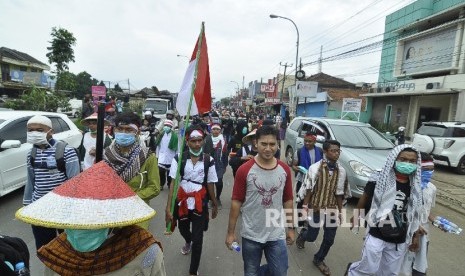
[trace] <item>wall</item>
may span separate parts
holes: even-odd
[[[315,102],[303,104],[299,104],[298,103],[296,112],[297,116],[314,117],[326,117],[327,109],[327,105],[326,101],[323,102]]]
[[[376,123],[384,125],[385,113],[387,105],[392,105],[391,117],[391,121],[388,127],[392,129],[392,130],[396,129],[400,126],[406,126],[408,120],[410,101],[410,96],[401,96],[397,97],[384,97],[374,98],[372,104],[372,112],[371,121]]]
[[[378,82],[390,81],[394,80],[393,75],[393,66],[395,61],[396,43],[398,39],[415,33],[418,31],[413,29],[411,33],[399,34],[393,31],[404,26],[445,10],[463,2],[463,0],[419,0],[387,16],[385,20],[385,32],[384,39],[387,40],[383,45]]]

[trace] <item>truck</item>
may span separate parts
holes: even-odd
[[[166,112],[171,109],[172,111],[173,107],[174,100],[172,96],[165,95],[167,96],[163,96],[149,97],[145,100],[143,111],[151,111],[154,117],[155,117],[161,120],[162,119],[166,119]]]

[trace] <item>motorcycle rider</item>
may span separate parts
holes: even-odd
[[[146,144],[154,153],[156,148],[155,142],[156,130],[155,126],[159,120],[153,116],[151,111],[148,110],[144,112],[144,117],[142,122],[141,131],[142,132],[148,132],[148,142],[146,140]]]

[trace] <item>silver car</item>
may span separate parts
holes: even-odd
[[[362,195],[365,186],[371,173],[381,170],[386,160],[387,155],[394,146],[392,142],[387,139],[378,131],[369,124],[354,121],[335,119],[303,117],[296,117],[290,124],[286,131],[284,146],[287,164],[291,164],[293,160],[294,152],[303,146],[303,138],[305,134],[310,131],[317,134],[317,146],[322,147],[322,143],[327,139],[333,139],[341,142],[341,153],[339,159],[339,163],[345,168],[353,196],[358,198]]]

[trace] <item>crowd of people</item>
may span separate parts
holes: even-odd
[[[323,239],[320,247],[313,257],[313,263],[323,275],[331,275],[330,267],[325,260],[335,239],[337,229],[343,221],[343,202],[352,196],[344,168],[338,162],[342,147],[337,140],[325,140],[321,148],[316,145],[316,134],[308,132],[304,138],[304,146],[295,152],[292,167],[280,160],[280,148],[289,119],[282,115],[246,114],[238,110],[220,109],[193,117],[188,121],[170,111],[165,120],[155,121],[150,114],[137,115],[129,111],[113,114],[109,106],[110,116],[105,118],[105,124],[112,127],[112,136],[105,134],[102,162],[95,164],[97,115],[94,109],[83,115],[82,124],[88,128],[78,151],[63,143],[52,138],[53,128],[50,119],[38,114],[27,122],[27,141],[34,145],[27,158],[28,177],[23,202],[24,207],[17,212],[17,218],[31,224],[39,259],[46,265],[48,275],[165,275],[162,244],[148,231],[151,217],[150,200],[166,200],[165,220],[169,235],[178,229],[184,240],[180,253],[191,256],[188,275],[199,275],[204,232],[208,230],[209,219],[215,219],[223,205],[221,197],[232,197],[225,243],[229,250],[235,242],[241,243],[244,275],[287,275],[288,266],[287,247],[295,242],[298,249],[305,249],[305,242],[314,242],[323,227]],[[434,202],[435,186],[429,182],[433,165],[431,157],[406,144],[400,144],[391,151],[381,172],[372,175],[356,208],[362,215],[351,218],[352,227],[359,227],[364,220],[368,227],[361,259],[347,264],[346,275],[398,275],[401,271],[407,275],[426,275],[427,226],[422,218],[434,219],[430,213]],[[223,195],[223,177],[229,165],[234,177],[233,195]],[[155,133],[149,144],[139,140],[139,134],[151,125]],[[88,211],[88,218],[77,218],[70,222],[68,218]],[[159,193],[166,186],[169,191],[166,199],[159,199]],[[39,214],[47,211],[46,206],[50,209],[61,209],[45,217]],[[236,223],[241,219],[240,239],[236,232]],[[129,197],[138,199],[131,203],[125,202]],[[128,259],[121,263],[114,261],[123,257]],[[260,264],[264,253],[267,264]],[[113,211],[128,208],[120,214]],[[294,217],[294,207],[299,215]],[[291,174],[295,174],[295,186]],[[72,199],[79,203],[67,203]]]

